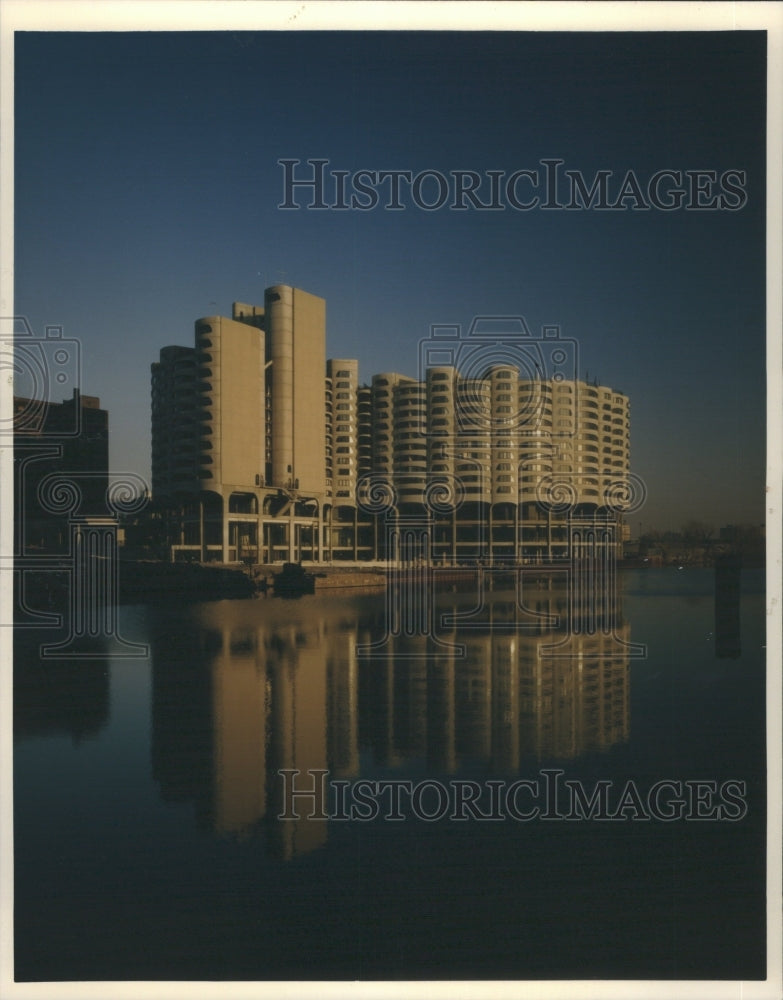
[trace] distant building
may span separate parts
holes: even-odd
[[[159,362],[152,365],[152,449],[151,462],[153,487],[156,493],[165,496],[173,496],[181,492],[192,492],[199,488],[199,420],[196,348],[171,346],[161,349]]]
[[[14,450],[16,554],[32,551],[64,551],[69,546],[70,532],[69,519],[106,518],[109,513],[107,505],[109,445],[108,416],[97,397],[81,395],[77,388],[72,398],[59,403],[14,397]]]

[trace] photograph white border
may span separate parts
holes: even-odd
[[[714,1000],[764,1000],[783,996],[781,909],[782,896],[781,771],[781,542],[783,475],[783,288],[781,191],[783,187],[783,3],[566,3],[378,2],[370,4],[335,2],[295,3],[253,0],[92,0],[64,3],[59,0],[0,0],[0,316],[14,316],[13,151],[14,31],[157,31],[432,30],[565,31],[766,30],[768,34],[767,119],[767,578],[767,746],[768,836],[767,840],[768,972],[767,981],[543,981],[495,982],[217,983],[211,982],[13,983],[12,629],[0,627],[0,803],[0,997],[24,1000],[156,997],[370,997],[529,998],[629,998],[657,1000],[663,995]],[[0,559],[13,552],[13,460],[10,448],[0,450]],[[9,621],[12,613],[9,580],[0,588],[0,621]],[[0,421],[9,417],[12,405],[12,387],[0,383]]]

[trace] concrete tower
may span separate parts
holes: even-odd
[[[278,285],[265,290],[265,320],[271,413],[271,485],[297,489],[302,493],[324,494],[325,489],[324,373],[325,369],[325,300],[290,286]]]

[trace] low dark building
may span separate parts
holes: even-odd
[[[107,518],[108,460],[108,412],[100,407],[100,399],[74,391],[73,398],[57,403],[14,397],[15,546],[16,555],[63,552],[69,547],[70,521],[75,518]]]

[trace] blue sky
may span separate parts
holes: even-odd
[[[232,301],[262,301],[263,288],[283,280],[327,299],[327,355],[358,358],[363,378],[387,369],[417,374],[418,345],[436,322],[468,325],[475,315],[524,315],[532,331],[553,323],[579,344],[579,369],[631,396],[633,469],[647,483],[648,501],[634,519],[649,526],[678,528],[691,517],[714,524],[764,521],[765,345],[765,36],[760,32],[560,33],[71,33],[16,33],[15,312],[27,316],[36,331],[57,323],[83,346],[82,391],[98,396],[110,412],[112,468],[149,475],[149,366],[166,343],[191,344],[196,317],[230,311]],[[549,156],[590,179],[600,169],[647,179],[657,170],[745,170],[747,203],[738,211],[423,211],[409,200],[404,211],[283,211],[283,158],[328,158],[332,170],[533,170]]]

